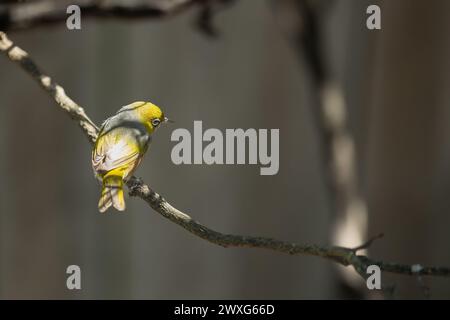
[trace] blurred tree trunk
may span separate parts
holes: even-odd
[[[375,78],[370,106],[370,133],[367,150],[368,172],[368,191],[371,214],[370,219],[372,233],[384,231],[387,236],[373,247],[372,254],[409,263],[449,264],[449,250],[450,236],[448,232],[449,218],[448,212],[442,211],[437,214],[436,209],[442,207],[442,201],[448,204],[448,196],[439,203],[434,187],[442,184],[442,179],[448,180],[449,162],[440,168],[437,156],[443,140],[448,141],[446,137],[439,136],[438,125],[444,123],[447,128],[450,124],[448,113],[448,101],[441,98],[450,86],[448,74],[449,45],[450,41],[448,37],[450,2],[441,0],[427,1],[396,0],[382,2],[382,30],[379,34],[376,50],[376,59],[371,73]],[[420,297],[421,293],[416,279],[396,279],[400,297]],[[435,281],[434,293],[441,293],[446,281]],[[446,119],[439,120],[445,114]]]

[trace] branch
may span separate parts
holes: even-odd
[[[271,238],[224,234],[211,229],[193,220],[190,216],[174,207],[159,194],[153,190],[140,179],[132,177],[126,182],[132,196],[139,197],[148,203],[156,212],[193,234],[211,243],[225,247],[239,247],[267,249],[292,255],[307,255],[321,257],[338,263],[345,266],[352,266],[363,278],[367,278],[366,270],[369,265],[378,265],[382,271],[391,273],[418,276],[433,276],[450,277],[450,268],[444,267],[429,267],[418,265],[400,264],[374,260],[366,256],[357,254],[358,250],[369,245],[373,240],[356,248],[349,248],[330,246],[299,244],[277,240]],[[0,32],[0,51],[4,52],[10,60],[16,63],[38,82],[41,87],[54,99],[58,106],[68,113],[79,125],[92,144],[97,136],[98,128],[88,117],[82,108],[67,96],[62,87],[57,84],[49,77],[42,73],[26,52],[13,44],[4,32]]]
[[[203,10],[198,19],[198,23],[205,32],[210,32],[212,27],[209,15],[205,17],[205,12],[210,13],[210,9],[225,3],[230,2],[230,0],[150,0],[142,1],[138,3],[126,4],[128,2],[111,1],[85,0],[83,1],[73,1],[80,7],[82,14],[82,18],[88,17],[103,18],[133,19],[142,18],[162,18],[172,16],[185,11],[190,8],[196,5],[200,6]],[[23,3],[11,4],[0,7],[0,29],[7,30],[19,30],[41,25],[60,23],[65,22],[68,17],[66,11],[68,4],[63,1],[58,1],[43,0]]]
[[[72,119],[76,120],[91,142],[97,138],[98,128],[89,118],[84,111],[84,109],[77,104],[65,94],[64,89],[53,81],[51,78],[43,74],[33,61],[28,57],[28,53],[16,46],[7,38],[6,34],[0,31],[0,50],[6,54],[10,60],[19,64],[29,75],[33,77],[46,92],[51,95],[58,105],[71,116]]]

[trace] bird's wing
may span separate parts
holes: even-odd
[[[137,164],[137,160],[139,160],[141,154],[139,144],[134,138],[126,134],[126,133],[114,130],[114,131],[100,136],[96,144],[92,154],[92,165],[97,174],[105,173],[117,169],[123,169],[125,172],[124,177]]]

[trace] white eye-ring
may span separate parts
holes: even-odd
[[[156,118],[151,121],[151,122],[154,127],[160,126],[159,125],[161,121],[157,118]]]

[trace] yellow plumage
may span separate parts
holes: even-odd
[[[125,204],[123,186],[126,179],[131,176],[139,164],[151,141],[151,136],[159,125],[167,121],[161,109],[152,103],[139,101],[123,107],[114,116],[107,119],[103,124],[100,131],[92,153],[92,165],[96,176],[102,183],[102,191],[98,206],[100,212],[105,212],[108,208],[112,206],[120,211],[125,210]]]

